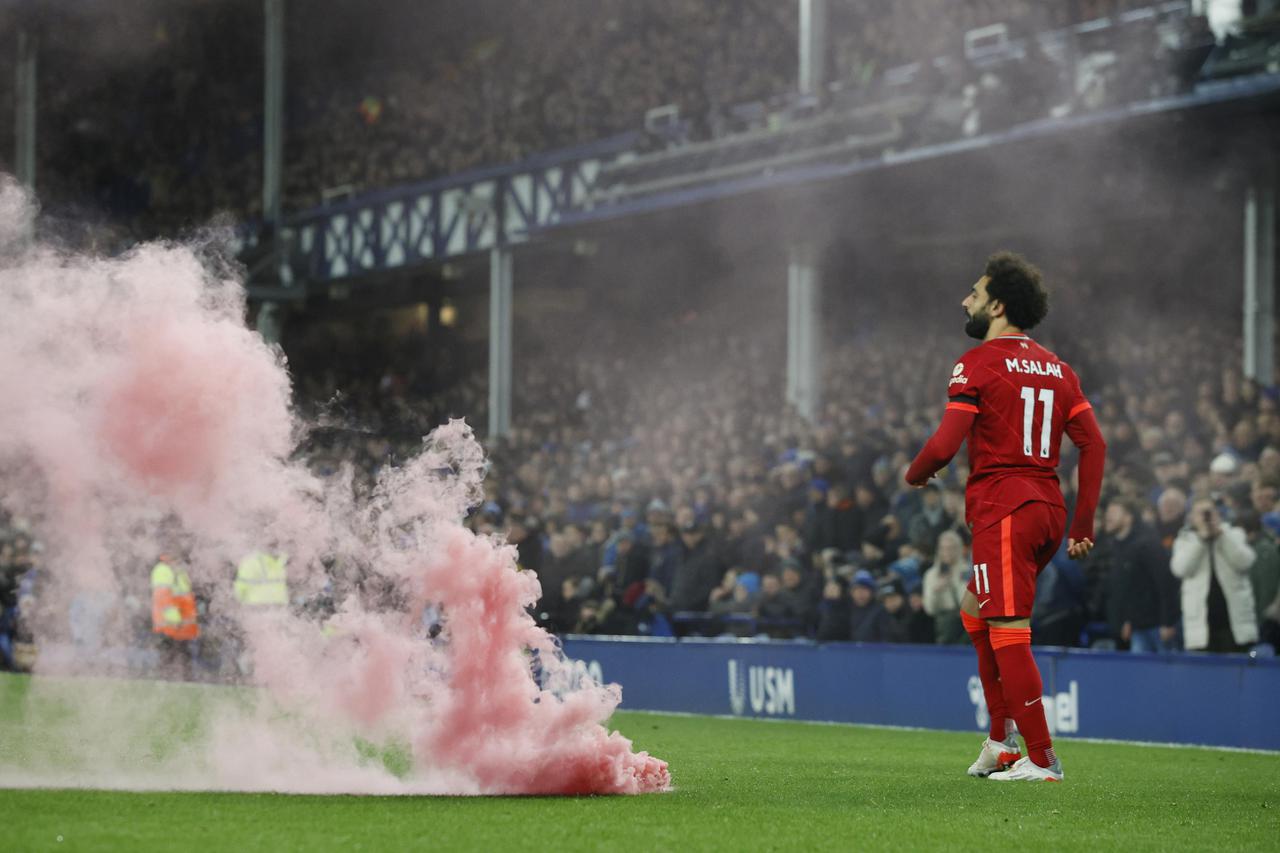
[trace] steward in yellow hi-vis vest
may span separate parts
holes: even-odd
[[[151,573],[153,632],[177,640],[195,640],[199,635],[196,603],[189,578],[185,570],[170,563],[167,558],[163,558],[154,567]]]
[[[242,604],[254,607],[285,607],[289,602],[286,575],[287,556],[278,556],[257,550],[244,558],[238,563],[234,588],[236,599]]]

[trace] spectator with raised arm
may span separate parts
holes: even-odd
[[[960,617],[960,606],[969,577],[970,569],[963,541],[955,531],[945,531],[938,536],[935,561],[925,572],[922,581],[922,605],[925,612],[934,619],[936,641],[941,644],[967,645],[969,641]]]
[[[1172,573],[1181,580],[1181,602],[1185,647],[1191,651],[1242,652],[1258,640],[1257,622],[1249,571],[1256,557],[1242,529],[1225,522],[1213,500],[1206,497],[1193,501],[1187,525],[1174,542],[1171,564]]]

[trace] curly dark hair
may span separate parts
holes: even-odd
[[[1040,271],[1022,257],[1012,252],[1002,251],[991,255],[986,262],[985,275],[988,279],[987,292],[990,299],[1000,301],[1005,307],[1005,315],[1011,325],[1022,330],[1030,330],[1043,320],[1048,312],[1048,294],[1042,283]]]

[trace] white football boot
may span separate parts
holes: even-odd
[[[1037,765],[1028,756],[1018,760],[1008,770],[991,773],[987,778],[999,781],[1030,781],[1063,782],[1064,775],[1060,762],[1056,760],[1050,767],[1044,768]]]
[[[989,738],[985,739],[979,756],[967,771],[968,775],[975,777],[984,778],[989,776],[993,773],[1009,767],[1020,758],[1021,752],[1015,737],[1011,735],[1003,742],[994,741]]]

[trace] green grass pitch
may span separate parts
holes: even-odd
[[[1280,848],[1280,755],[1060,741],[1065,784],[1004,784],[968,778],[964,771],[977,752],[981,735],[629,713],[618,713],[610,723],[641,747],[671,762],[675,792],[641,797],[500,798],[306,796],[218,793],[140,793],[76,790],[0,789],[0,850],[232,850],[236,851],[395,850],[888,850],[1013,848],[1067,850],[1275,850]],[[19,719],[18,678],[0,678],[0,768],[9,771],[43,746],[41,726]]]

